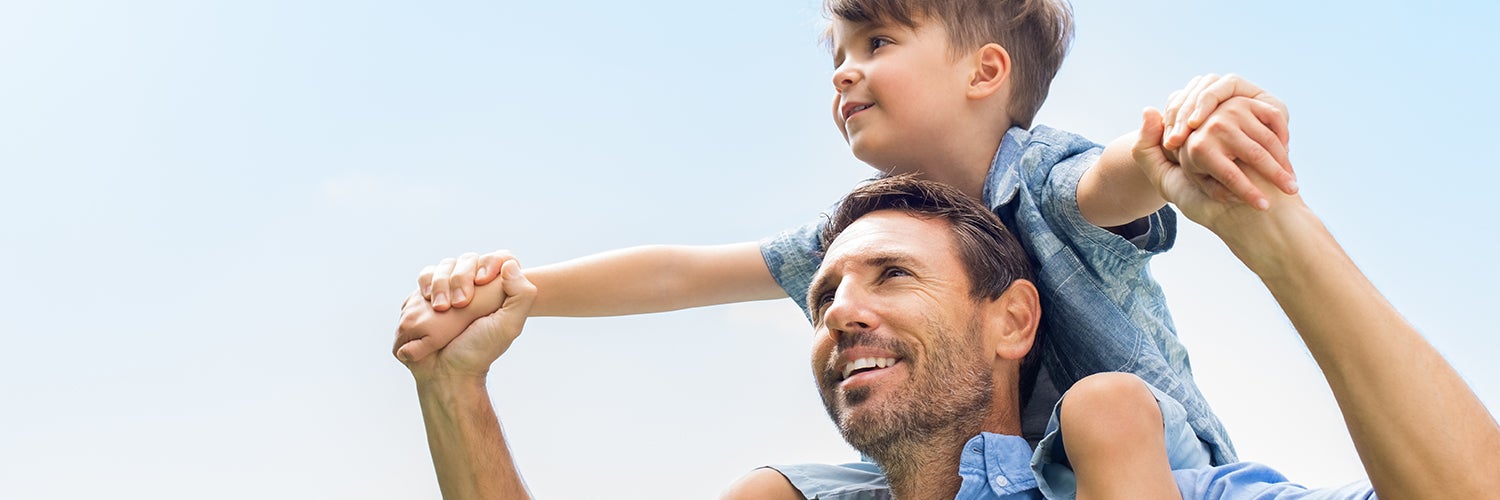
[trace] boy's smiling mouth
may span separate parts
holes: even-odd
[[[870,108],[874,106],[874,103],[845,102],[841,108],[842,115],[844,120],[847,121],[850,117],[859,112]]]

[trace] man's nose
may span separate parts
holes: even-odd
[[[841,335],[875,329],[879,323],[879,317],[868,294],[859,287],[851,285],[846,281],[835,293],[831,303],[824,312],[824,323],[836,341]]]

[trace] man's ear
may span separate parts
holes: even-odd
[[[1011,59],[1007,51],[997,43],[988,43],[981,47],[971,55],[973,66],[967,92],[967,97],[978,100],[987,98],[1002,90],[1008,81],[1011,68]]]
[[[1000,297],[990,302],[985,309],[985,325],[989,340],[999,358],[1018,361],[1023,358],[1030,352],[1040,320],[1041,312],[1038,292],[1034,284],[1027,280],[1019,279],[1014,281]]]

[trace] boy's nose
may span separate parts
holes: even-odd
[[[836,89],[841,92],[846,90],[856,84],[862,76],[858,70],[851,65],[845,64],[836,69],[833,75],[833,83]]]

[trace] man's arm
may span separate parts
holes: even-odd
[[[1300,197],[1267,189],[1272,204],[1262,213],[1244,205],[1214,200],[1187,179],[1183,168],[1169,163],[1160,148],[1161,118],[1150,109],[1135,154],[1144,172],[1187,217],[1205,226],[1221,238],[1240,260],[1259,276],[1287,314],[1329,382],[1370,480],[1381,498],[1483,498],[1500,489],[1500,426],[1450,364],[1388,303],[1350,259]],[[1264,187],[1269,185],[1257,176],[1252,176]]]
[[[1184,108],[1185,114],[1202,115],[1192,126],[1200,129],[1183,143],[1184,148],[1167,154],[1174,162],[1178,153],[1195,161],[1188,165],[1192,180],[1220,200],[1236,198],[1264,208],[1267,197],[1246,177],[1246,171],[1253,170],[1269,176],[1286,193],[1297,192],[1286,152],[1286,113],[1282,103],[1252,84],[1234,75],[1222,77],[1208,75],[1193,79],[1188,88],[1173,94],[1173,101],[1192,100],[1188,105],[1177,103],[1173,108]],[[1154,213],[1166,204],[1149,178],[1144,176],[1132,157],[1132,150],[1139,140],[1139,130],[1120,137],[1105,147],[1098,160],[1079,180],[1078,201],[1080,212],[1093,225],[1108,228],[1123,226]],[[1249,100],[1232,100],[1236,96],[1253,98]],[[1242,170],[1235,161],[1246,166]]]
[[[515,465],[484,385],[490,365],[506,351],[521,331],[537,290],[521,272],[518,264],[512,259],[500,269],[501,280],[486,286],[503,295],[503,302],[495,313],[478,319],[444,347],[420,360],[401,359],[415,377],[430,449],[443,497],[447,499],[531,498]],[[403,306],[403,323],[430,310],[430,303],[414,293]]]

